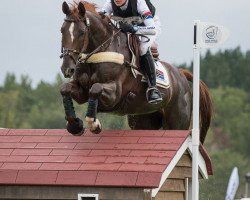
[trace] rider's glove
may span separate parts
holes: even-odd
[[[120,29],[124,32],[127,33],[125,32],[136,33],[138,29],[138,28],[133,26],[133,25],[126,23],[125,23],[121,21],[119,24]]]

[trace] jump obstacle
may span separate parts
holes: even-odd
[[[40,130],[0,129],[0,199],[69,199],[92,200],[157,200],[174,199],[178,200],[191,199],[192,183],[192,140],[190,131],[159,131],[107,130],[98,135],[94,135],[87,130],[82,137],[76,137],[72,136],[64,130],[54,130],[48,129]],[[208,179],[208,175],[213,175],[211,161],[203,146],[200,144],[199,153],[199,175],[200,179]]]

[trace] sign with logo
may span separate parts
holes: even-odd
[[[219,25],[207,22],[200,22],[200,43],[200,47],[203,48],[209,48],[214,47],[223,43],[227,40],[229,36],[229,32],[226,28]]]

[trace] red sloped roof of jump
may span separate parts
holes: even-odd
[[[181,146],[189,135],[191,131],[150,131],[112,130],[103,131],[98,135],[94,135],[87,130],[83,136],[78,137],[72,136],[65,130],[54,130],[48,129],[40,130],[0,129],[0,184],[33,185],[53,185],[110,186],[137,187],[146,187],[153,188],[158,187],[162,174]]]

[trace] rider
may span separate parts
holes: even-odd
[[[120,23],[120,27],[123,32],[127,32],[136,33],[147,35],[147,38],[142,37],[140,44],[140,53],[142,64],[144,68],[149,80],[148,99],[148,103],[158,103],[162,101],[161,93],[156,86],[156,78],[155,67],[153,59],[150,50],[151,45],[156,45],[156,38],[160,33],[161,29],[159,19],[158,17],[154,15],[155,9],[151,3],[147,0],[107,0],[102,10],[105,14],[117,16],[124,18],[129,17],[138,16],[142,17],[143,21],[143,26],[132,25],[125,23]]]

